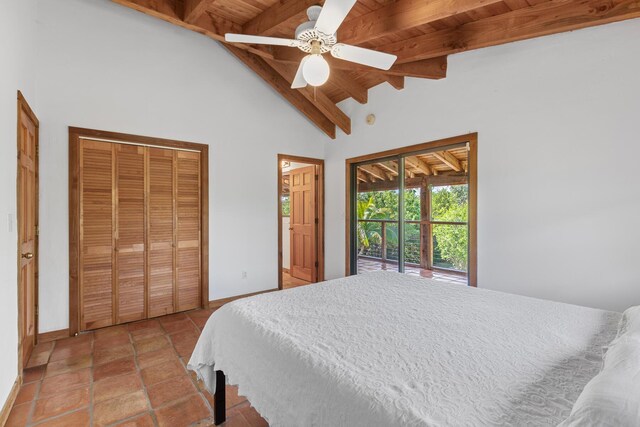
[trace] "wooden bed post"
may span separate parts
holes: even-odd
[[[225,391],[226,383],[224,371],[216,370],[216,385],[214,395],[214,425],[220,425],[226,421],[226,404]]]

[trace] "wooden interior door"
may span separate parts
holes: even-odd
[[[316,225],[318,221],[316,191],[316,166],[309,166],[289,171],[290,177],[290,266],[291,276],[314,283],[317,278],[316,238],[317,240]]]
[[[200,154],[196,152],[176,151],[176,158],[176,243],[177,248],[176,261],[176,305],[179,311],[183,311],[201,307],[200,273],[201,269],[200,262],[201,211],[200,202]]]
[[[17,209],[19,252],[19,282],[20,346],[22,366],[25,366],[35,345],[37,332],[37,263],[38,259],[37,242],[38,212],[38,122],[20,94],[19,98],[18,127],[18,204]]]

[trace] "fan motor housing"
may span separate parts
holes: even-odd
[[[315,27],[316,22],[321,10],[322,10],[321,6],[312,6],[307,9],[307,14],[310,20],[299,25],[296,29],[295,34],[295,38],[303,42],[298,47],[303,51],[307,53],[312,53],[312,41],[318,41],[320,45],[320,53],[325,53],[330,51],[332,46],[337,43],[337,40],[335,34],[329,35],[324,34],[316,30]]]

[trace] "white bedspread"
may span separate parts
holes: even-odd
[[[587,382],[599,372],[603,347],[614,338],[620,314],[616,313],[455,285],[389,272],[376,272],[243,299],[226,305],[211,316],[188,364],[213,389],[213,367],[224,371],[230,383],[239,385],[239,390],[272,426],[325,426],[556,425],[569,415],[574,402]]]

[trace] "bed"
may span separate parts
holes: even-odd
[[[621,314],[617,313],[456,285],[390,272],[374,272],[283,291],[254,296],[227,304],[213,314],[206,325],[188,364],[215,394],[217,400],[224,399],[224,381],[239,385],[239,391],[272,426],[381,426],[488,425],[557,425],[571,413],[572,406],[585,386],[601,370],[602,349],[614,339]],[[224,405],[216,405],[216,424],[224,420]]]

